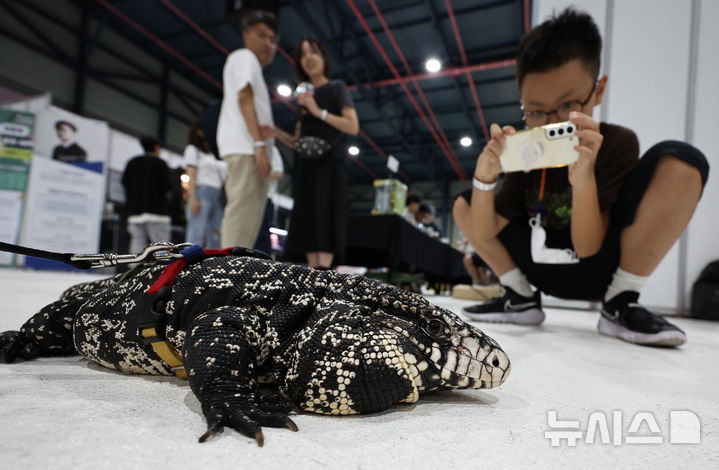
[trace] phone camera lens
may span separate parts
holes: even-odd
[[[549,132],[549,136],[552,137],[556,136],[555,135],[555,131],[554,130],[550,130]]]
[[[563,135],[564,131],[564,130],[560,128],[561,129],[557,129],[559,130],[557,131],[559,135]]]
[[[569,126],[567,129],[567,133],[572,133],[574,129],[572,128],[574,127]]]

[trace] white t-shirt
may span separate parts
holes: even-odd
[[[203,152],[193,145],[189,145],[185,148],[184,155],[185,162],[187,166],[193,166],[197,168],[197,177],[196,185],[201,186],[207,186],[215,188],[220,188],[224,182],[227,176],[227,166],[226,162],[216,159],[213,155]]]
[[[243,116],[239,107],[239,92],[249,84],[252,88],[255,110],[259,125],[274,125],[271,109],[270,96],[262,72],[261,64],[255,54],[248,49],[244,48],[235,51],[228,56],[223,69],[223,84],[224,94],[217,129],[217,143],[220,156],[224,157],[231,154],[254,154],[253,139],[248,129]],[[267,150],[274,144],[274,139],[267,139]]]

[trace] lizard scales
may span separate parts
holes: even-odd
[[[375,280],[250,257],[234,256],[208,258],[182,269],[167,296],[153,305],[164,314],[164,336],[181,354],[191,388],[199,400],[209,427],[201,441],[229,426],[262,443],[261,426],[283,426],[297,430],[287,415],[294,405],[307,412],[335,415],[378,412],[401,402],[416,402],[420,393],[434,390],[491,388],[501,385],[511,371],[508,357],[494,340],[458,318],[454,313],[429,303],[424,297]],[[19,356],[28,359],[41,355],[77,353],[108,368],[135,374],[173,375],[172,370],[137,333],[133,323],[147,291],[164,268],[155,264],[126,279],[117,278],[76,285],[25,323],[19,332],[0,333],[0,356],[8,362]],[[258,394],[259,382],[275,381],[277,394]]]

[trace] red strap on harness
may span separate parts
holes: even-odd
[[[170,264],[165,268],[160,276],[147,291],[146,294],[152,294],[157,292],[163,287],[172,285],[177,276],[186,265],[199,261],[207,257],[218,256],[225,256],[232,255],[232,250],[235,248],[216,249],[208,249],[202,250],[202,256],[193,256],[188,262],[188,256],[178,259]],[[186,250],[189,250],[195,247],[191,247],[180,252],[184,254]]]

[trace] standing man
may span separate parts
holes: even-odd
[[[130,235],[130,252],[139,253],[150,243],[162,241],[171,241],[170,193],[171,189],[170,171],[167,165],[160,157],[161,148],[155,139],[150,136],[144,136],[139,139],[146,155],[134,157],[127,164],[121,180],[126,192],[126,206],[128,217],[128,231]]]
[[[270,97],[261,69],[271,63],[276,50],[277,36],[277,23],[275,15],[267,11],[255,10],[244,13],[242,21],[242,34],[245,48],[237,50],[228,56],[223,71],[224,95],[218,123],[217,142],[220,155],[228,164],[228,177],[225,186],[227,197],[221,232],[222,246],[253,247],[262,221],[266,202],[271,165],[268,155],[275,139],[262,140],[260,125],[273,125]]]

